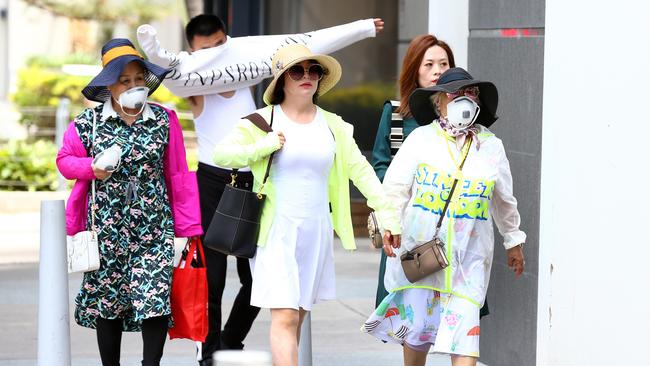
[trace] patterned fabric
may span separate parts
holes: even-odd
[[[384,341],[406,345],[415,350],[427,352],[429,346],[433,345],[433,352],[478,357],[480,328],[479,323],[479,307],[464,299],[453,295],[427,289],[415,288],[411,288],[390,293],[363,325],[361,330]]]
[[[170,296],[174,251],[173,240],[174,236],[172,216],[163,175],[163,154],[169,139],[169,121],[167,113],[160,107],[151,105],[155,118],[139,119],[129,127],[120,118],[110,117],[101,122],[102,106],[94,108],[97,116],[97,135],[94,142],[93,155],[117,143],[122,147],[122,164],[107,180],[96,180],[95,224],[100,246],[100,270],[85,273],[81,289],[76,299],[75,321],[85,327],[95,328],[97,317],[109,319],[122,318],[124,331],[140,331],[142,320],[170,314]],[[89,152],[92,144],[92,112],[88,108],[74,121],[81,141]]]
[[[441,128],[450,136],[455,138],[457,150],[461,151],[463,147],[467,138],[471,138],[477,151],[480,147],[480,140],[478,136],[479,131],[476,125],[473,125],[467,128],[463,129],[458,129],[454,127],[443,117],[439,117],[436,121],[437,121]]]

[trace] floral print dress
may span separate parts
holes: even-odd
[[[130,126],[117,116],[110,105],[101,105],[95,108],[96,118],[96,137],[92,143],[93,115],[91,109],[86,109],[74,122],[81,141],[92,156],[118,143],[122,148],[121,166],[106,180],[96,180],[96,200],[94,206],[95,221],[94,229],[98,234],[100,254],[100,266],[98,270],[85,273],[81,289],[76,298],[75,321],[85,327],[95,328],[97,317],[123,320],[123,331],[140,331],[143,319],[171,314],[170,295],[173,266],[174,247],[173,243],[174,233],[172,217],[163,171],[163,156],[169,137],[169,120],[166,111],[160,107],[149,104],[142,116]],[[88,210],[88,226],[92,222],[91,217],[93,210]],[[89,206],[93,198],[89,192]]]

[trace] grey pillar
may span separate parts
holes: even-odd
[[[305,316],[301,328],[300,338],[298,354],[298,366],[312,366],[312,350],[311,327],[311,311],[308,311]]]
[[[476,79],[494,81],[499,91],[498,119],[490,129],[503,141],[512,171],[515,194],[522,219],[520,228],[528,235],[524,250],[526,261],[525,273],[517,279],[508,267],[502,238],[496,234],[492,270],[487,296],[491,314],[481,320],[481,362],[491,365],[508,366],[535,365],[536,355],[538,284],[538,258],[541,162],[543,78],[544,60],[544,0],[469,0],[469,28],[468,61],[469,71]]]
[[[41,202],[40,231],[39,282],[38,323],[38,366],[71,366],[68,291],[68,282],[66,250],[65,215],[64,200],[49,200]]]

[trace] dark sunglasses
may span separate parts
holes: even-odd
[[[468,87],[460,90],[455,93],[447,93],[447,97],[451,100],[452,100],[460,96],[466,96],[477,101],[478,98],[480,93],[480,90],[478,86],[471,86],[473,87]]]
[[[311,64],[308,69],[303,68],[303,66],[299,65],[294,65],[290,67],[287,71],[288,75],[292,80],[297,81],[301,80],[306,72],[309,79],[313,81],[322,79],[324,74],[324,70],[322,66],[318,64]]]

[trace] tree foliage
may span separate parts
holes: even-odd
[[[109,23],[120,22],[131,26],[135,26],[152,21],[173,13],[179,13],[179,1],[175,0],[23,0],[26,4],[46,10],[56,15],[75,19],[88,20],[96,20],[103,23]]]

